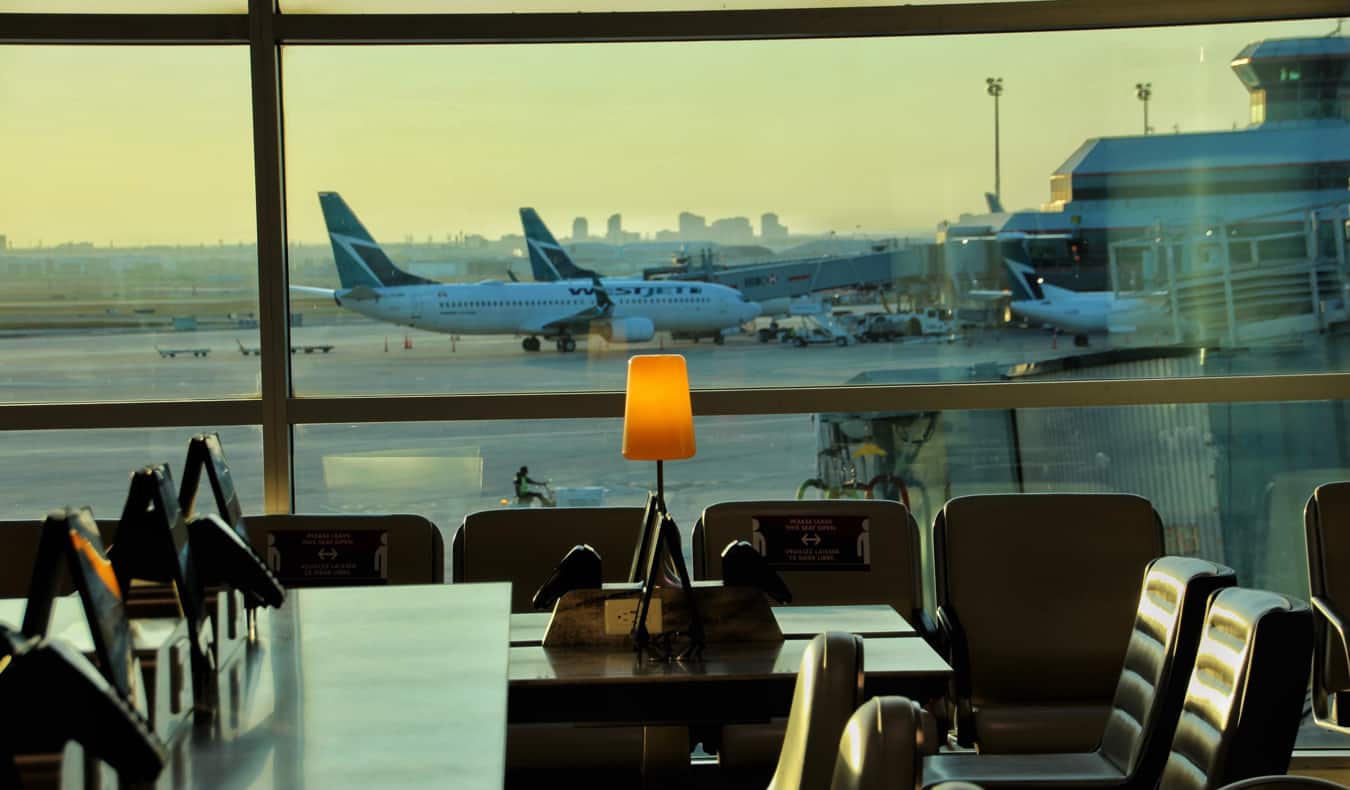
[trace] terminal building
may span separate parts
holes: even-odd
[[[1332,243],[1344,233],[1350,174],[1350,38],[1338,37],[1258,40],[1238,53],[1230,64],[1251,95],[1251,125],[1243,130],[1088,139],[1050,176],[1050,201],[1039,209],[962,217],[939,227],[938,241],[945,246],[948,271],[958,295],[968,288],[1002,287],[1004,257],[1032,264],[1045,282],[1078,291],[1174,291],[1185,301],[1186,278],[1225,271],[1230,282],[1246,267],[1259,269],[1264,283],[1283,272],[1288,280],[1312,283],[1282,306],[1251,306],[1257,319],[1294,312],[1308,315],[1344,311],[1343,246]],[[1199,323],[1223,336],[1235,322],[1191,315]]]

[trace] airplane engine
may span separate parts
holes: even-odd
[[[650,319],[643,317],[630,317],[603,322],[598,328],[601,335],[606,341],[621,343],[632,343],[649,341],[655,334],[654,324]]]

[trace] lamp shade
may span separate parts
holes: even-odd
[[[647,461],[682,459],[692,457],[696,450],[687,370],[684,357],[680,355],[639,355],[630,358],[628,367],[622,452],[625,459]]]

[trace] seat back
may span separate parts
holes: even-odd
[[[729,542],[741,540],[755,543],[756,525],[763,525],[767,533],[770,520],[781,524],[787,519],[837,519],[840,527],[854,530],[859,523],[866,528],[867,567],[842,570],[814,569],[788,561],[774,565],[792,593],[794,605],[889,604],[907,618],[922,607],[920,536],[916,522],[902,503],[886,500],[840,500],[806,501],[785,500],[781,501],[735,501],[715,504],[705,509],[693,532],[693,575],[699,579],[722,579],[721,553]]]
[[[246,517],[244,523],[250,542],[287,587],[340,586],[371,584],[421,584],[444,583],[444,542],[439,528],[423,516],[404,514],[278,514]]]
[[[1183,708],[1159,786],[1172,790],[1207,790],[1252,777],[1281,774],[1287,770],[1303,709],[1313,639],[1311,612],[1304,602],[1271,592],[1241,588],[1222,590],[1211,598],[1194,668],[1189,681]]]
[[[1305,506],[1305,528],[1310,596],[1314,601],[1342,619],[1350,612],[1350,528],[1343,527],[1350,518],[1350,481],[1318,485]],[[1350,691],[1350,660],[1342,636],[1321,617],[1316,619],[1313,693],[1320,709],[1319,719],[1329,714],[1326,703],[1328,696]],[[1350,724],[1350,711],[1341,714],[1342,724]]]
[[[1134,778],[1134,786],[1153,787],[1166,761],[1201,638],[1209,598],[1215,591],[1236,585],[1236,573],[1230,568],[1201,559],[1167,556],[1153,561],[1146,571],[1120,675],[1102,739],[1101,752],[1124,774]]]
[[[925,752],[937,750],[937,743],[925,743],[929,738],[936,740],[936,732],[926,727],[922,709],[906,697],[873,697],[862,704],[848,720],[840,740],[830,790],[889,790],[915,787],[920,774],[921,758]]]
[[[949,643],[949,659],[953,666],[958,737],[964,744],[978,742],[984,751],[1089,751],[1101,729],[1122,666],[1126,644],[1121,635],[1129,632],[1145,567],[1165,550],[1161,522],[1148,500],[1129,494],[1007,494],[960,497],[947,502],[934,521],[935,584],[938,613]],[[1086,719],[1061,716],[1059,726],[1048,726],[1047,710],[1066,711],[1080,705],[1091,714]],[[997,726],[980,726],[980,709],[991,722],[997,713]]]
[[[535,591],[548,577],[567,551],[577,544],[589,544],[601,555],[604,582],[621,582],[627,579],[632,556],[642,524],[643,507],[602,507],[598,508],[512,508],[485,510],[467,514],[452,540],[452,582],[489,582],[506,581],[512,583],[512,612],[532,612],[531,600]]]
[[[785,737],[776,769],[768,790],[798,790],[828,787],[832,775],[842,734],[848,720],[860,702],[863,688],[863,639],[854,635],[840,632],[828,632],[815,636],[804,650],[794,690]]]

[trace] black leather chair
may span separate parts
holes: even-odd
[[[1203,635],[1170,752],[1159,785],[1168,790],[1212,790],[1240,780],[1286,773],[1301,719],[1312,653],[1313,625],[1310,609],[1302,601],[1266,591],[1235,588],[1218,592],[1211,600]]]
[[[829,632],[815,636],[804,651],[796,682],[785,735],[776,769],[769,784],[769,790],[815,790],[829,787],[844,727],[861,701],[864,676],[863,672],[864,642],[860,636],[840,632]]]
[[[1350,481],[1322,485],[1315,489],[1305,508],[1305,528],[1311,606],[1314,613],[1314,654],[1312,687],[1314,719],[1319,726],[1350,735],[1350,646],[1343,617],[1350,609],[1350,519]],[[1339,705],[1341,692],[1347,694],[1346,705]]]
[[[991,788],[1034,785],[1058,788],[1154,788],[1166,760],[1197,653],[1211,594],[1237,584],[1234,570],[1205,560],[1181,557],[1161,557],[1149,565],[1144,574],[1135,615],[1110,712],[1095,751],[1076,753],[991,755],[974,754],[939,754],[923,760],[923,787],[954,781],[967,781]]]
[[[467,514],[452,538],[452,582],[508,581],[512,583],[512,613],[532,612],[532,596],[569,549],[578,544],[590,544],[602,557],[603,580],[607,582],[626,581],[635,545],[642,526],[643,509],[639,507],[602,507],[598,508],[509,508],[484,510]]]
[[[274,536],[288,532],[318,532],[383,533],[385,553],[382,583],[393,585],[418,584],[437,584],[445,582],[445,558],[444,541],[439,527],[424,517],[411,514],[275,514],[245,517],[243,522],[250,542],[256,552],[276,570]],[[306,587],[302,579],[290,577],[284,579],[290,587]]]
[[[1147,499],[1127,494],[1009,494],[960,497],[948,502],[935,520],[933,535],[937,616],[948,644],[946,652],[954,670],[953,697],[958,742],[986,753],[1087,752],[1095,748],[1104,729],[1122,662],[1137,599],[1140,576],[1147,564],[1165,552],[1160,519]]]
[[[722,579],[721,552],[732,540],[754,541],[757,520],[766,519],[825,517],[866,520],[870,565],[866,570],[778,569],[779,574],[793,594],[792,605],[845,605],[878,604],[891,606],[923,635],[932,638],[935,628],[923,610],[920,536],[917,524],[903,503],[886,500],[747,500],[715,503],[704,510],[692,533],[692,574],[700,580]],[[731,724],[704,735],[708,748],[717,751],[722,774],[749,785],[760,783],[772,769],[784,737],[786,722],[781,718],[769,722]]]
[[[936,728],[931,717],[918,705],[903,697],[878,697],[867,701],[850,717],[840,740],[830,790],[890,790],[914,787],[922,756],[936,752],[938,746]]]

